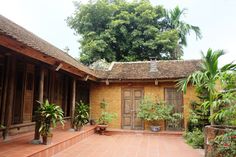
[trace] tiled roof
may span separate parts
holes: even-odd
[[[0,16],[0,34],[3,34],[9,36],[22,43],[40,52],[57,59],[66,63],[77,68],[82,71],[92,75],[94,75],[94,73],[92,70],[85,66],[80,63],[72,57],[66,53],[56,47],[44,40],[27,30],[13,22],[6,18],[1,15]]]
[[[182,78],[186,77],[193,72],[201,69],[201,60],[171,60],[167,61],[154,61],[132,62],[114,62],[110,70],[106,71],[99,71],[97,70],[96,72],[101,78],[106,79],[128,79],[132,80],[141,79],[175,79]],[[153,72],[153,66],[156,66],[156,68]],[[152,63],[155,62],[154,64]]]

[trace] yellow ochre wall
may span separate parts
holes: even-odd
[[[90,102],[91,110],[90,108],[91,118],[94,119],[98,119],[98,118],[100,114],[100,103],[103,99],[109,104],[107,108],[109,112],[116,112],[118,116],[116,120],[113,120],[111,124],[108,126],[111,128],[116,128],[120,129],[121,127],[121,91],[123,87],[143,87],[144,89],[144,96],[148,96],[154,100],[164,100],[164,88],[169,87],[175,87],[175,83],[173,82],[168,82],[163,83],[159,82],[159,84],[155,86],[154,82],[149,82],[151,83],[109,83],[111,84],[107,85],[104,83],[97,83],[91,84],[90,91]],[[190,102],[197,99],[194,90],[193,86],[189,86],[187,90],[187,91],[186,95],[183,95],[184,109],[184,125],[186,128],[188,115],[189,113],[188,109],[190,106]],[[159,124],[164,128],[164,121]],[[147,129],[147,125],[145,122],[145,129]]]

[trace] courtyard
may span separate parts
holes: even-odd
[[[194,149],[185,143],[182,136],[170,135],[158,135],[135,133],[110,133],[109,135],[101,136],[103,135],[94,134],[83,140],[55,155],[54,157],[95,157],[93,156],[100,157],[142,157],[174,157],[172,156],[179,157],[203,157],[203,150]]]

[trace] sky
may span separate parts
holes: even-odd
[[[172,9],[177,5],[181,8],[186,8],[187,10],[186,14],[183,20],[188,23],[200,27],[203,37],[201,40],[196,40],[194,33],[188,36],[188,46],[184,48],[184,55],[183,59],[201,59],[201,51],[206,52],[208,48],[212,48],[214,50],[222,49],[227,53],[220,60],[220,64],[222,65],[230,62],[236,60],[236,0],[150,0],[153,5],[162,5],[168,9]],[[79,57],[79,53],[80,51],[78,41],[79,37],[67,25],[65,19],[69,16],[73,14],[74,10],[73,0],[4,0],[0,0],[0,14],[20,25],[40,37],[57,47],[63,50],[65,47],[69,47],[69,54],[74,57]],[[89,0],[80,0],[85,3]]]

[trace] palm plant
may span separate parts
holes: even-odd
[[[181,56],[182,56],[183,51],[182,46],[187,46],[187,36],[192,30],[196,35],[196,39],[201,39],[202,35],[201,36],[200,28],[196,26],[191,25],[187,23],[182,20],[181,19],[183,15],[185,15],[186,8],[181,10],[178,6],[171,10],[166,12],[166,15],[167,29],[173,29],[177,30],[179,37],[179,44],[175,51],[176,51],[176,59],[177,59]]]
[[[177,87],[178,85],[185,94],[186,92],[187,86],[190,81],[194,86],[200,87],[199,86],[204,88],[208,91],[209,95],[209,99],[204,101],[203,105],[206,106],[210,106],[210,113],[211,117],[214,113],[214,110],[216,106],[213,104],[217,104],[213,101],[216,101],[219,95],[218,93],[220,89],[219,88],[219,84],[220,84],[222,80],[221,79],[224,75],[226,73],[231,72],[236,70],[236,64],[231,63],[227,64],[220,68],[219,69],[218,60],[224,54],[223,50],[212,51],[212,49],[208,49],[207,53],[205,56],[202,52],[202,63],[201,70],[195,72],[189,76],[185,79],[179,81],[177,85]],[[211,122],[212,126],[214,124],[214,120],[212,119],[211,118]]]

